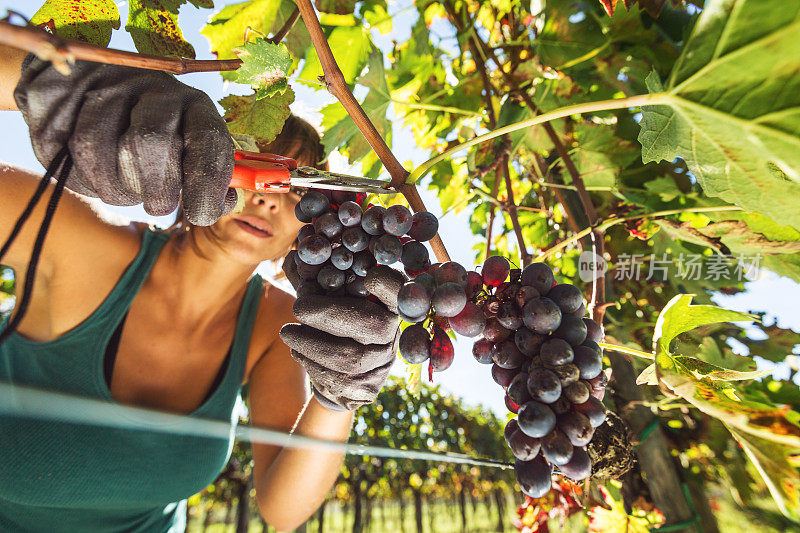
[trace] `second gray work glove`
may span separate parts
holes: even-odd
[[[235,191],[228,189],[234,166],[233,144],[224,121],[207,95],[178,81],[172,76],[163,72],[83,61],[76,61],[67,77],[62,75],[49,63],[29,55],[23,64],[22,75],[14,93],[14,98],[28,125],[35,155],[46,168],[63,146],[68,146],[74,164],[65,186],[78,194],[99,198],[108,204],[121,206],[142,203],[146,212],[155,216],[169,214],[177,207],[180,199],[190,223],[198,225],[211,225],[236,204]]]
[[[289,347],[293,356],[305,369],[311,382],[313,393],[323,406],[332,410],[353,410],[360,406],[374,402],[389,373],[396,356],[399,333],[399,318],[397,314],[397,294],[405,279],[401,273],[387,266],[378,265],[369,271],[365,279],[365,286],[380,302],[350,296],[302,295],[294,302],[293,313],[301,324],[285,324],[279,335]],[[284,262],[286,275],[296,288],[299,281],[293,256],[291,251]]]

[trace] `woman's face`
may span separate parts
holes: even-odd
[[[290,249],[303,223],[296,219],[294,209],[299,197],[295,192],[262,194],[245,191],[244,208],[240,213],[226,215],[211,227],[220,245],[237,259],[247,263],[254,263],[281,257]]]

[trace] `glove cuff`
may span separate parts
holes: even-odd
[[[332,401],[323,395],[317,390],[313,384],[311,386],[311,390],[314,396],[321,405],[327,409],[331,411],[338,412],[343,412],[349,410],[344,407]]]

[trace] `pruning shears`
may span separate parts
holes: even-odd
[[[396,194],[395,190],[386,187],[388,182],[335,173],[305,166],[299,167],[294,159],[274,154],[235,150],[235,165],[230,187],[262,193],[286,193],[295,187],[337,190],[383,194]]]

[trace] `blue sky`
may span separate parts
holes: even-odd
[[[767,273],[761,278],[749,283],[747,292],[733,296],[717,295],[714,300],[720,305],[742,311],[768,311],[766,321],[777,320],[780,326],[800,331],[800,316],[795,307],[800,300],[800,286],[790,280]],[[471,355],[472,340],[460,337],[456,344],[456,358],[449,370],[434,375],[434,382],[471,404],[483,404],[504,417],[506,411],[502,391],[491,379],[488,366],[478,364]],[[42,167],[33,155],[25,124],[18,112],[0,112],[0,127],[4,133],[0,149],[0,160],[30,169],[42,171]],[[441,233],[452,259],[466,266],[475,264],[472,246],[480,240],[468,231],[468,212],[463,211],[457,214],[451,213],[441,219]],[[211,58],[206,39],[198,32],[214,10],[197,9],[187,3],[181,9],[180,24],[186,39],[194,45],[198,58]],[[301,84],[293,84],[297,97],[291,109],[317,126],[322,118],[316,111],[335,100],[325,91],[315,91]],[[245,94],[251,91],[248,87],[232,84],[224,86],[219,75],[215,73],[200,73],[181,76],[179,80],[205,91],[215,102],[228,94]],[[397,14],[393,31],[387,35],[373,34],[373,39],[382,50],[390,46],[393,40],[401,42],[408,38],[415,16],[409,11],[403,11],[407,3],[389,1],[389,12]],[[393,135],[393,150],[401,162],[409,161],[416,165],[428,159],[427,151],[414,146],[412,134],[395,119]],[[13,9],[30,17],[41,4],[42,0],[15,2],[0,2],[1,10]],[[135,50],[127,32],[119,30],[114,32],[110,47],[129,50]],[[419,189],[427,208],[437,216],[441,215],[438,199],[423,186]],[[137,219],[148,219],[141,208],[112,208],[113,211]],[[334,155],[331,159],[332,169],[354,173],[359,170],[347,167],[345,158]],[[127,2],[118,2],[123,27],[127,16]],[[776,377],[788,377],[788,370],[785,366],[776,370]],[[404,365],[396,364],[393,371],[401,376],[404,372]],[[217,0],[218,7],[224,5],[222,0]]]

